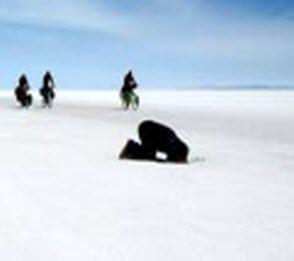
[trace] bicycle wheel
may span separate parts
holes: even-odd
[[[139,97],[135,94],[133,94],[132,99],[131,106],[133,110],[137,110],[139,107]]]

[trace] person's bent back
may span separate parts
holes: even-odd
[[[172,129],[160,123],[148,120],[149,121],[144,121],[139,125],[138,132],[141,144],[131,140],[129,140],[124,148],[120,154],[120,159],[125,159],[152,160],[164,162],[187,163],[188,159],[189,148],[176,134]],[[157,151],[166,154],[166,159],[161,159],[157,158]]]
[[[167,161],[176,162],[187,162],[188,152],[189,151],[188,147],[176,134],[171,128],[157,122],[152,121],[148,120],[141,123],[138,130],[140,139],[143,147],[147,148],[151,151],[162,152],[167,155]]]

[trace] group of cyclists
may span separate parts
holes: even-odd
[[[31,93],[30,92],[30,85],[28,80],[25,74],[22,74],[19,79],[18,81],[18,85],[15,89],[15,93],[16,99],[22,107],[26,107],[27,108],[31,106],[33,102],[33,97]],[[50,72],[48,71],[44,74],[43,78],[43,82],[42,86],[39,91],[41,96],[42,96],[42,103],[43,107],[46,107],[51,108],[53,100],[55,97],[55,83],[53,78]]]
[[[120,91],[120,98],[122,103],[122,107],[125,109],[131,108],[135,110],[139,107],[139,99],[138,95],[134,91],[138,85],[133,75],[132,71],[129,71],[124,78],[123,85]],[[53,76],[48,70],[43,77],[43,82],[42,86],[39,91],[39,92],[42,97],[42,103],[43,107],[51,108],[53,101],[55,97],[55,82]],[[30,107],[33,102],[33,97],[30,91],[30,86],[27,78],[25,74],[22,74],[18,81],[18,85],[15,90],[16,99],[22,107]]]

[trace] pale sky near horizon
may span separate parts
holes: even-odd
[[[134,1],[116,0],[0,0],[0,88],[12,88],[16,85],[18,76],[23,72],[27,74],[32,86],[37,89],[40,85],[43,72],[48,69],[52,71],[60,88],[68,89],[79,88],[119,88],[125,71],[132,68],[141,88],[183,88],[206,85],[265,85],[294,85],[294,0],[246,0],[138,0]]]

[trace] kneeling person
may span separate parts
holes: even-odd
[[[148,120],[143,122],[139,126],[138,131],[141,144],[138,143],[131,140],[129,140],[120,155],[120,159],[128,159],[149,160],[170,162],[181,163],[187,163],[187,161],[189,150],[188,146],[180,139],[172,129],[166,126],[156,122]],[[162,160],[157,157],[158,152],[166,154],[166,159]]]

